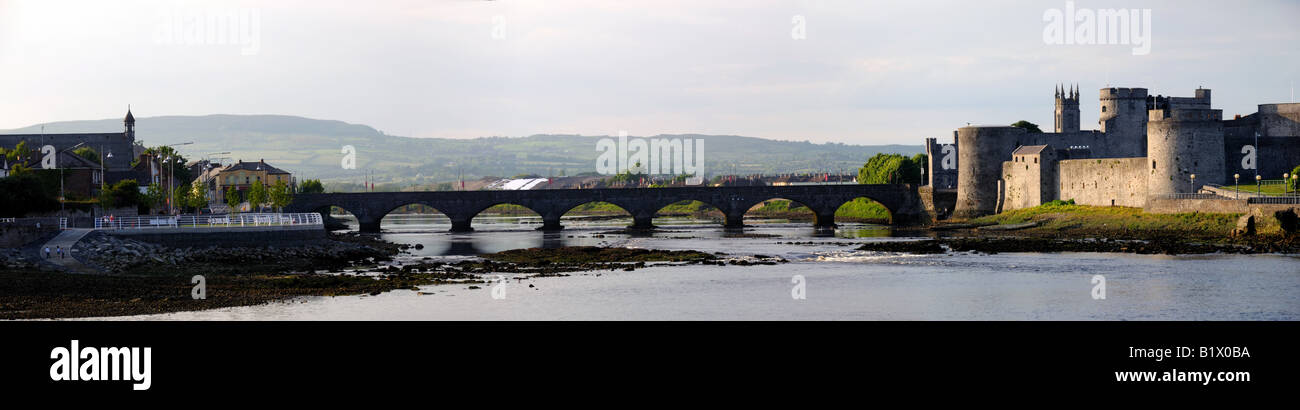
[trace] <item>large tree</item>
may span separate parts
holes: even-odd
[[[859,171],[858,182],[864,184],[885,184],[908,183],[918,184],[922,182],[922,170],[927,162],[927,155],[919,154],[909,157],[899,154],[891,154],[879,153],[872,157]]]

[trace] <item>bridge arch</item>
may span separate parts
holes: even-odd
[[[740,217],[748,215],[752,217],[761,214],[767,214],[779,217],[810,217],[816,220],[817,213],[812,206],[799,199],[784,197],[772,197],[758,200],[744,210]]]
[[[633,218],[632,212],[627,209],[613,202],[598,200],[591,200],[585,202],[573,204],[567,204],[560,206],[559,217],[555,218],[554,226],[550,226],[545,218],[543,229],[553,228],[554,229],[562,229],[559,219],[580,208],[585,208],[584,210],[595,210],[614,217],[622,217]],[[615,209],[607,209],[612,206]]]
[[[653,228],[652,221],[653,217],[661,215],[664,209],[676,205],[685,203],[696,202],[702,204],[710,210],[703,210],[704,214],[714,210],[722,213],[724,217],[735,213],[730,211],[731,207],[718,206],[719,203],[725,203],[715,198],[691,196],[669,201],[663,201],[649,205],[650,210],[650,217],[645,219],[641,224],[634,220],[633,228]]]
[[[459,212],[448,213],[448,217],[452,220],[452,232],[465,232],[472,231],[472,220],[483,212],[500,205],[508,205],[521,207],[537,216],[541,216],[544,222],[543,227],[538,229],[546,228],[546,221],[548,215],[556,214],[556,211],[544,206],[539,206],[534,201],[524,200],[512,201],[496,200],[494,201],[485,201],[471,205],[463,211]],[[558,225],[558,214],[554,217]]]
[[[894,216],[894,210],[887,205],[881,202],[867,196],[856,196],[845,201],[836,207],[833,215],[837,220],[881,224],[889,224],[893,223]]]
[[[379,215],[373,218],[374,227],[369,231],[363,232],[379,232],[383,219],[395,213],[393,212],[403,208],[409,208],[413,206],[419,206],[433,211],[432,215],[450,218],[450,215],[439,207],[432,204],[428,201],[421,201],[417,200],[406,203],[392,205],[385,210]],[[398,213],[399,216],[404,213]]]

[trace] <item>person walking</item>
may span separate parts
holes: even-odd
[[[45,259],[49,259],[50,257],[50,250],[47,245],[44,249]]]
[[[63,259],[64,255],[64,251],[61,248],[61,246],[56,246],[56,253],[59,259]]]

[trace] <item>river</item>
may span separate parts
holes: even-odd
[[[1207,255],[1177,256],[1098,253],[1034,253],[909,255],[857,251],[849,243],[895,240],[888,227],[845,223],[831,235],[815,232],[808,223],[779,220],[747,220],[749,238],[725,237],[719,222],[664,217],[654,222],[663,229],[647,237],[608,232],[629,224],[631,219],[591,220],[565,219],[566,230],[556,233],[538,232],[539,218],[480,216],[474,220],[475,233],[448,233],[447,218],[416,215],[391,215],[384,220],[384,240],[425,246],[399,258],[399,262],[425,258],[459,260],[481,253],[519,248],[585,245],[601,245],[781,256],[791,263],[765,266],[657,266],[631,271],[576,272],[567,277],[509,278],[501,285],[481,284],[474,290],[467,284],[425,286],[420,291],[402,290],[371,296],[309,297],[255,306],[118,318],[136,320],[811,320],[1300,320],[1300,255]],[[1095,299],[1094,275],[1104,277],[1105,299]]]

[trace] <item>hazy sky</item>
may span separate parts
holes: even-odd
[[[702,133],[863,144],[918,143],[925,136],[950,138],[953,129],[966,124],[1006,124],[1023,119],[1051,128],[1054,85],[1076,81],[1082,90],[1082,128],[1096,128],[1099,87],[1148,87],[1153,94],[1190,96],[1198,85],[1214,89],[1214,106],[1229,116],[1254,112],[1256,103],[1291,102],[1294,81],[1300,77],[1300,1],[1076,1],[1074,9],[1151,9],[1150,54],[1133,55],[1134,45],[1069,45],[1044,43],[1045,11],[1068,8],[1066,1],[518,1],[259,1],[253,2],[0,0],[0,128],[17,128],[41,122],[121,117],[129,103],[137,116],[227,114],[283,114],[367,124],[390,134],[421,137],[522,136],[539,133],[617,134]],[[245,16],[230,20],[241,44],[219,44],[214,38],[194,37],[195,22],[224,15]]]

